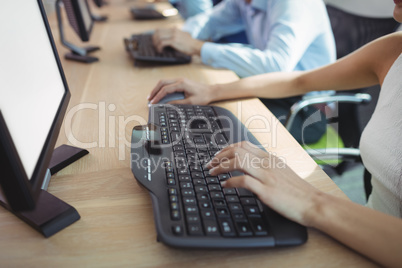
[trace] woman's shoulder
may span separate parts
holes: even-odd
[[[381,37],[367,45],[366,54],[369,57],[375,72],[377,73],[381,85],[383,80],[391,67],[395,61],[400,55],[402,52],[402,32],[395,32]]]

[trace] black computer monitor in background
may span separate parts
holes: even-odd
[[[42,189],[45,178],[50,176],[48,167],[70,97],[70,94],[41,0],[3,1],[0,11],[0,35],[3,40],[0,44],[0,173],[0,204],[11,211],[47,237],[78,220],[80,216],[74,208]]]
[[[93,1],[97,7],[101,7],[107,3],[103,0],[93,0]]]
[[[92,15],[92,19],[97,22],[103,22],[107,20],[108,19],[107,16],[103,15],[97,15],[93,13],[90,15]],[[96,7],[100,8],[105,5],[108,4],[103,0],[93,0],[94,3]]]
[[[92,52],[101,49],[95,46],[79,47],[70,43],[65,40],[64,33],[63,22],[61,12],[61,5],[64,4],[64,8],[70,25],[79,37],[83,42],[89,41],[90,36],[93,26],[93,21],[91,13],[88,5],[87,0],[56,0],[56,10],[60,33],[60,37],[62,44],[71,50],[71,53],[67,53],[65,56],[66,59],[73,60],[86,63],[91,63],[99,60],[98,58],[87,55]]]

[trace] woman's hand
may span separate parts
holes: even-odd
[[[229,172],[236,170],[242,171],[245,175],[231,178],[221,184],[224,187],[232,187],[245,188],[255,193],[261,201],[282,215],[305,226],[310,226],[310,216],[314,216],[314,210],[318,209],[318,197],[324,194],[299,177],[286,163],[286,160],[273,154],[261,150],[251,143],[246,142],[243,142],[226,147],[222,150],[209,162],[207,166],[210,170],[211,175],[216,175]]]
[[[211,97],[212,91],[210,86],[203,84],[197,83],[187,79],[182,78],[178,79],[174,79],[160,80],[148,97],[150,104],[155,104],[159,102],[162,98],[169,94],[176,92],[184,92],[185,98],[181,100],[172,101],[170,104],[186,104],[205,105],[211,102]]]

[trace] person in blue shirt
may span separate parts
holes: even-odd
[[[245,77],[275,71],[286,71],[311,69],[335,61],[335,44],[325,5],[321,0],[307,0],[303,1],[285,0],[228,0],[222,2],[213,8],[211,12],[203,13],[188,19],[181,30],[176,28],[162,29],[157,29],[154,35],[154,43],[159,50],[168,45],[188,54],[201,56],[203,63],[214,67],[230,69],[241,77]],[[246,30],[249,45],[217,44],[213,42],[224,36],[238,32]]]
[[[160,29],[156,30],[153,38],[155,47],[161,51],[165,46],[170,46],[187,54],[200,56],[203,63],[218,68],[224,68],[232,70],[241,78],[270,72],[285,71],[309,70],[335,61],[336,57],[335,43],[325,5],[322,0],[306,0],[302,1],[288,0],[226,0],[215,6],[210,12],[202,13],[188,19],[181,30],[176,28]],[[299,142],[312,143],[318,140],[325,131],[325,120],[304,129],[303,142],[301,132],[303,121],[317,110],[310,108],[295,122],[292,133]],[[268,108],[282,121],[293,103],[300,100],[300,96],[276,100],[261,99]],[[214,42],[225,36],[237,33],[245,30],[249,44],[230,43],[226,44]]]
[[[213,6],[213,1],[211,0],[169,0],[169,2],[177,8],[181,16],[185,19],[186,19],[195,15],[211,10]]]

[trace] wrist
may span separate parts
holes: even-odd
[[[206,101],[208,104],[215,101],[216,89],[216,85],[208,85],[206,91],[205,90]]]
[[[196,39],[192,39],[194,40],[193,47],[193,52],[192,54],[194,55],[201,56],[201,54],[202,46],[203,46],[205,42],[203,41],[198,40]]]
[[[208,103],[215,102],[221,100],[222,100],[221,95],[222,91],[221,86],[220,84],[213,84],[215,85],[210,85],[208,86],[207,95]]]
[[[312,204],[311,205],[306,211],[303,216],[303,221],[306,226],[311,227],[318,229],[322,229],[319,227],[321,226],[323,221],[325,221],[327,216],[326,213],[328,210],[331,203],[331,198],[332,196],[323,192],[317,190],[316,192],[311,195],[311,200]]]

